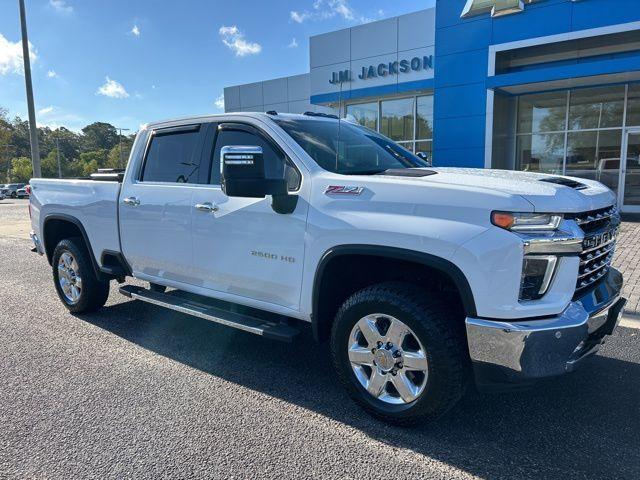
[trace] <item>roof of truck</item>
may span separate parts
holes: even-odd
[[[197,122],[199,123],[220,121],[221,118],[236,117],[244,117],[265,120],[265,119],[288,118],[293,118],[303,120],[323,120],[332,121],[337,120],[337,117],[325,114],[312,112],[306,112],[303,114],[279,113],[270,111],[270,113],[260,112],[230,112],[219,114],[180,117],[176,118],[150,122],[141,126],[141,129],[152,128],[157,128],[161,126],[167,126],[182,125]]]

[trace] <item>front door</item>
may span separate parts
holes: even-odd
[[[154,130],[149,133],[150,137],[140,172],[123,184],[119,207],[122,250],[136,277],[152,282],[179,287],[188,284],[198,283],[191,272],[192,252],[191,213],[193,192],[203,175],[200,169],[202,146],[204,142],[204,129],[198,124]]]
[[[621,203],[623,211],[635,213],[640,212],[640,129],[627,130],[624,146],[623,161],[622,163],[620,189]]]
[[[204,287],[216,292],[215,296],[228,300],[260,307],[260,302],[295,310],[299,309],[308,205],[304,197],[307,186],[301,187],[301,174],[282,150],[266,133],[247,124],[225,124],[224,130],[213,126],[214,133],[209,140],[212,148],[212,163],[210,185],[198,187],[194,192],[192,216],[193,230],[193,272],[201,280]],[[220,151],[223,146],[260,146],[263,150],[266,178],[288,178],[289,190],[297,193],[298,201],[295,211],[290,214],[278,214],[273,209],[271,195],[264,198],[246,198],[228,197],[222,191],[220,185]]]

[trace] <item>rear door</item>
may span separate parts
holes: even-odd
[[[302,174],[279,145],[264,131],[248,124],[234,122],[211,126],[211,133],[206,142],[204,150],[210,152],[211,166],[209,185],[199,187],[194,193],[194,205],[211,205],[211,211],[196,209],[192,210],[194,258],[193,269],[205,288],[211,290],[215,296],[242,303],[241,296],[246,299],[245,304],[255,304],[254,300],[297,310],[299,306],[302,278],[306,222],[308,207],[302,184]],[[267,178],[287,178],[290,192],[297,192],[298,200],[295,211],[290,214],[277,214],[271,206],[271,196],[262,199],[229,197],[222,192],[220,185],[220,152],[223,146],[262,146]]]
[[[120,221],[122,249],[136,277],[150,281],[168,285],[191,284],[197,282],[191,269],[192,259],[191,213],[193,192],[197,185],[208,180],[208,172],[201,171],[202,150],[205,128],[200,123],[152,130],[148,139],[141,167],[131,181],[124,184],[120,200]]]

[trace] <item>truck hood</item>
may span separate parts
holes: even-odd
[[[543,212],[574,213],[598,209],[612,205],[616,201],[616,197],[611,190],[599,182],[592,180],[563,176],[514,171],[470,168],[428,168],[437,174],[420,177],[424,182],[454,185],[490,190],[512,195],[519,195],[533,205],[534,211]]]

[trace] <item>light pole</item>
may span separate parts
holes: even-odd
[[[122,140],[122,131],[130,131],[130,129],[128,128],[124,128],[116,127],[119,132],[119,141],[120,157],[119,168],[123,169],[123,165],[124,159],[123,160]]]
[[[27,32],[25,6],[24,0],[19,0],[21,27],[24,67],[26,91],[27,98],[30,134],[31,153],[33,170],[33,176],[37,178],[42,176],[41,171],[40,158],[37,131],[32,84],[29,50],[29,45]]]

